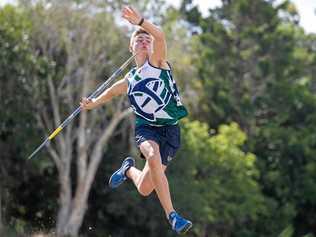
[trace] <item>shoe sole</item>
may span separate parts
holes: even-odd
[[[179,233],[180,234],[184,234],[188,232],[191,228],[192,227],[192,223],[187,223]]]
[[[112,185],[111,184],[112,178],[121,170],[118,170],[112,174],[109,180],[108,185],[110,188],[114,189],[120,186],[124,181],[124,180],[119,184],[114,186]]]

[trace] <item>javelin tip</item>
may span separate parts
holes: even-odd
[[[35,155],[37,153],[41,150],[41,148],[48,144],[49,143],[49,139],[47,138],[34,152],[26,159],[28,160],[32,159]]]

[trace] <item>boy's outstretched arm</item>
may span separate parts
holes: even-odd
[[[85,110],[90,110],[95,108],[110,101],[113,97],[123,94],[127,92],[128,84],[125,79],[121,79],[115,83],[109,88],[107,89],[100,95],[96,98],[94,99],[82,98],[81,102],[80,103],[81,108]]]

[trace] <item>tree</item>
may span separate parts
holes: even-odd
[[[15,195],[24,196],[24,193],[20,188],[19,193],[15,192],[21,184],[24,180],[28,180],[33,174],[24,172],[26,170],[25,161],[25,151],[28,147],[35,144],[31,138],[35,135],[36,124],[29,122],[34,118],[31,109],[32,103],[31,99],[32,85],[28,79],[33,75],[39,73],[43,69],[39,58],[31,51],[30,39],[31,23],[24,12],[11,6],[7,6],[0,9],[0,84],[1,88],[0,95],[1,103],[0,107],[1,115],[0,140],[1,159],[0,170],[0,215],[5,227],[10,223],[16,223],[25,212],[28,208],[25,204],[18,201]],[[33,211],[37,210],[36,205],[33,205]],[[35,181],[32,186],[38,186]],[[32,219],[35,216],[30,215]],[[20,176],[24,177],[23,181]]]
[[[263,236],[279,234],[293,224],[295,234],[306,234],[313,231],[314,223],[310,221],[315,206],[307,196],[313,192],[311,187],[303,191],[300,187],[305,187],[315,177],[305,170],[307,166],[313,171],[315,161],[304,151],[313,149],[313,145],[309,142],[313,132],[312,127],[307,130],[301,128],[313,120],[314,115],[313,111],[314,97],[311,93],[314,89],[313,84],[315,61],[315,39],[312,35],[306,36],[301,28],[297,26],[298,15],[294,5],[287,1],[274,6],[271,1],[249,1],[241,0],[239,1],[222,1],[222,7],[211,10],[209,17],[196,16],[195,11],[184,11],[185,16],[193,24],[200,27],[199,44],[197,48],[200,56],[195,60],[204,91],[200,103],[204,105],[195,116],[213,126],[232,121],[237,121],[249,137],[246,147],[258,157],[256,164],[260,171],[260,184],[266,199],[266,207],[268,211],[252,226],[248,226],[250,230],[260,232]],[[304,196],[299,195],[297,199],[292,195],[299,189]],[[279,211],[275,215],[274,211],[277,207]],[[269,226],[268,230],[261,227]]]
[[[180,153],[177,157],[177,166],[170,171],[172,175],[178,177],[171,180],[171,185],[176,194],[175,197],[176,203],[188,213],[195,222],[195,236],[230,236],[246,229],[242,227],[246,223],[257,220],[258,215],[265,213],[265,202],[260,190],[257,180],[259,172],[255,165],[255,156],[250,153],[245,153],[241,149],[246,140],[246,135],[240,130],[239,126],[235,123],[220,126],[217,132],[209,127],[204,123],[197,121],[190,121],[186,120],[183,125],[183,147]]]
[[[34,103],[36,100],[36,114],[38,123],[44,131],[51,131],[62,123],[62,118],[71,113],[78,105],[81,97],[87,96],[98,83],[97,78],[103,80],[105,75],[109,75],[122,61],[122,55],[128,55],[126,47],[122,48],[123,33],[115,26],[113,17],[103,12],[99,13],[91,5],[81,6],[69,3],[53,3],[48,7],[44,5],[36,5],[30,8],[30,18],[33,25],[32,31],[34,53],[41,55],[48,64],[47,71],[44,77],[37,76],[34,81]],[[87,207],[88,196],[99,164],[103,156],[110,138],[120,121],[130,114],[131,110],[125,109],[126,105],[124,98],[115,101],[113,106],[109,106],[105,109],[89,112],[82,112],[78,122],[72,123],[56,138],[56,142],[48,147],[49,154],[57,168],[60,187],[59,204],[59,209],[57,221],[57,234],[61,236],[66,235],[76,236],[82,223]],[[76,163],[76,181],[72,177],[72,163]]]

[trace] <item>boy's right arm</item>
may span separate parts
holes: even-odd
[[[110,88],[106,89],[103,93],[96,98],[94,99],[82,98],[80,105],[83,110],[90,110],[95,108],[109,101],[114,97],[125,93],[127,92],[128,84],[125,78],[123,79],[122,79],[113,84]]]

